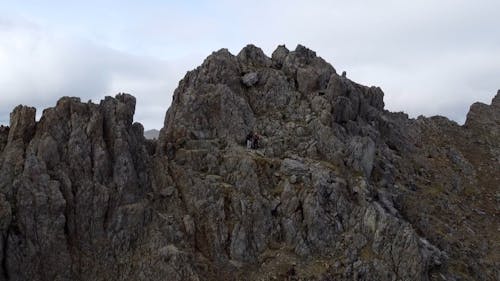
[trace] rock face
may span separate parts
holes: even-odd
[[[0,127],[0,239],[0,280],[497,280],[499,276],[498,216],[500,172],[500,94],[495,97],[491,105],[473,104],[464,127],[442,117],[410,119],[404,114],[385,111],[381,88],[359,85],[336,73],[335,69],[309,49],[299,45],[293,52],[280,45],[270,59],[257,47],[248,45],[236,57],[224,49],[212,54],[195,70],[188,72],[177,88],[158,141],[145,140],[143,126],[133,122],[135,98],[125,94],[107,98],[99,104],[83,103],[77,98],[62,98],[55,107],[45,110],[40,121],[36,123],[34,108],[20,106],[13,110],[10,127]],[[244,144],[246,133],[256,131],[261,135],[260,150],[247,150]]]

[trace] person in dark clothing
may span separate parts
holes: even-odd
[[[252,148],[254,149],[258,149],[259,147],[259,141],[260,137],[256,131],[253,135],[252,142]]]
[[[253,132],[249,132],[247,136],[246,137],[246,143],[247,149],[249,149],[253,148],[253,140],[254,134]]]

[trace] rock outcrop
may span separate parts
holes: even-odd
[[[442,117],[410,119],[404,113],[392,113],[385,110],[382,89],[358,84],[341,75],[314,52],[300,45],[292,52],[280,45],[268,58],[258,47],[249,44],[236,57],[224,49],[210,55],[201,66],[187,73],[176,90],[158,141],[145,139],[143,126],[133,122],[135,98],[126,94],[106,98],[99,104],[83,103],[77,98],[62,98],[55,107],[44,110],[41,121],[35,122],[35,108],[20,106],[13,110],[10,127],[0,127],[0,258],[0,280],[496,280],[499,276],[498,214],[500,173],[500,93],[495,97],[491,105],[473,104],[464,127]],[[246,150],[245,137],[251,130],[261,134],[259,150]]]

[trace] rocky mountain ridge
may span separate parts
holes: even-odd
[[[382,89],[358,84],[337,73],[335,69],[312,51],[299,45],[293,52],[280,45],[269,58],[257,47],[249,44],[236,57],[224,49],[213,53],[196,69],[187,73],[176,90],[158,141],[145,139],[143,126],[133,122],[135,98],[126,94],[106,98],[99,104],[83,103],[77,98],[62,98],[54,108],[45,109],[39,122],[35,122],[35,109],[23,105],[13,109],[10,127],[0,127],[0,256],[2,260],[0,280],[498,280],[499,275],[500,129],[500,92],[489,105],[473,104],[463,127],[442,117],[410,119],[404,114],[385,111]],[[248,131],[258,131],[262,137],[260,150],[247,150],[243,144]]]
[[[158,139],[159,135],[159,130],[153,129],[149,130],[148,130],[144,132],[144,135],[146,139]]]

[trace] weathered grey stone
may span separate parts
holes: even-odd
[[[286,47],[285,45],[279,45],[276,50],[272,53],[272,59],[275,64],[278,68],[281,68],[286,57],[289,53],[289,51]]]
[[[8,139],[9,131],[9,127],[8,127],[1,125],[0,126],[0,153],[2,152],[7,143]]]
[[[304,175],[308,173],[308,167],[302,162],[301,161],[288,158],[287,158],[282,161],[280,172],[281,171],[283,174],[288,175]]]
[[[335,122],[340,123],[346,123],[346,122],[354,119],[357,117],[356,113],[353,109],[353,106],[351,102],[348,98],[341,96],[337,97],[335,102],[333,106],[333,117]]]
[[[12,142],[15,140],[22,140],[26,145],[31,138],[34,133],[35,127],[35,116],[36,110],[32,107],[20,106],[22,105],[16,107],[10,115],[10,127],[8,139],[8,142]]]
[[[243,84],[244,84],[248,87],[250,87],[254,85],[258,82],[258,74],[255,72],[250,72],[252,73],[248,73],[243,76],[242,79]]]
[[[251,44],[249,45],[248,45],[239,52],[237,56],[238,60],[241,62],[243,67],[245,68],[250,66],[253,67],[269,67],[271,64],[271,59],[267,57],[261,49]]]
[[[349,145],[350,157],[348,158],[352,166],[356,169],[363,172],[366,177],[370,177],[373,167],[375,155],[375,144],[371,138],[367,137],[361,138],[354,138]]]

